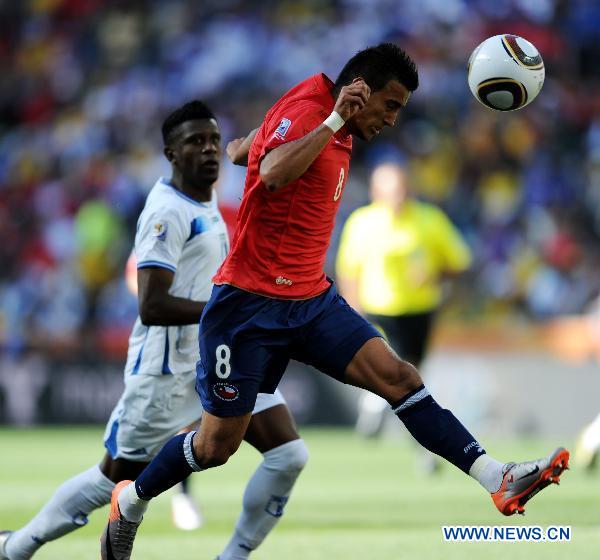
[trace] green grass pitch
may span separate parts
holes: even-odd
[[[252,557],[256,560],[369,560],[390,559],[447,560],[600,559],[600,474],[592,476],[574,469],[564,474],[560,488],[550,487],[528,504],[526,516],[506,518],[497,513],[488,495],[473,481],[449,465],[437,476],[427,477],[416,472],[413,446],[406,440],[364,441],[348,430],[303,429],[303,433],[311,452],[310,461],[298,483],[279,526]],[[102,456],[101,430],[97,428],[63,428],[49,429],[0,429],[0,529],[17,527],[30,518],[63,480],[87,468]],[[245,483],[261,456],[244,444],[239,453],[224,467],[193,476],[193,488],[201,503],[207,522],[201,530],[190,533],[178,531],[171,525],[168,495],[155,500],[139,533],[132,558],[140,560],[212,560],[227,540],[238,513]],[[447,543],[443,541],[441,525],[568,525],[572,526],[572,541],[567,543]],[[107,512],[105,508],[93,514],[87,526],[43,548],[35,558],[41,560],[96,560],[99,556],[98,540]],[[529,440],[487,443],[488,452],[497,457],[512,460],[530,459],[546,454],[554,443]]]

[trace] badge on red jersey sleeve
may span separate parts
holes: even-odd
[[[288,105],[269,118],[264,124],[264,143],[259,158],[262,159],[268,152],[285,143],[297,140],[316,128],[322,123],[325,117],[323,115],[323,107],[317,104],[297,103]]]
[[[278,127],[273,135],[276,139],[280,140],[284,140],[286,134],[290,127],[293,122],[289,119],[284,117],[281,121]]]

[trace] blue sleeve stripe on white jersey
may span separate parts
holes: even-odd
[[[166,263],[158,261],[150,260],[152,261],[144,261],[137,264],[137,269],[147,268],[152,267],[164,268],[169,270],[175,273],[176,271],[176,267]]]

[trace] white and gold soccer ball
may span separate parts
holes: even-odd
[[[532,43],[518,36],[509,34],[504,34],[491,37],[482,42],[471,54],[468,65],[468,81],[470,89],[477,100],[487,107],[499,111],[511,111],[519,109],[529,104],[538,94],[543,86],[545,75],[544,63],[540,54]]]

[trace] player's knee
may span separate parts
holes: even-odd
[[[265,465],[270,469],[288,472],[299,473],[305,466],[308,461],[309,455],[308,449],[303,439],[296,439],[268,451],[264,453]]]
[[[227,442],[203,442],[198,446],[194,445],[194,453],[197,459],[197,462],[200,468],[205,469],[223,466],[236,451],[239,445],[227,444]]]
[[[229,459],[231,455],[220,452],[209,455],[205,456],[202,461],[202,468],[205,469],[219,467],[225,464]]]
[[[423,384],[421,377],[416,367],[408,362],[398,358],[382,367],[379,373],[379,379],[382,385],[380,396],[391,402],[395,402],[401,398],[407,393],[416,389]]]
[[[289,472],[291,471],[300,472],[307,464],[309,456],[308,448],[303,439],[299,439],[288,443],[287,448],[286,456],[284,463],[285,470]]]
[[[233,453],[226,449],[214,447],[209,447],[199,456],[200,462],[199,466],[203,469],[218,467],[224,465],[229,459]]]
[[[394,386],[409,386],[414,384],[420,382],[420,376],[416,368],[408,362],[399,358],[392,360],[383,365],[379,369],[379,378],[387,384]]]

